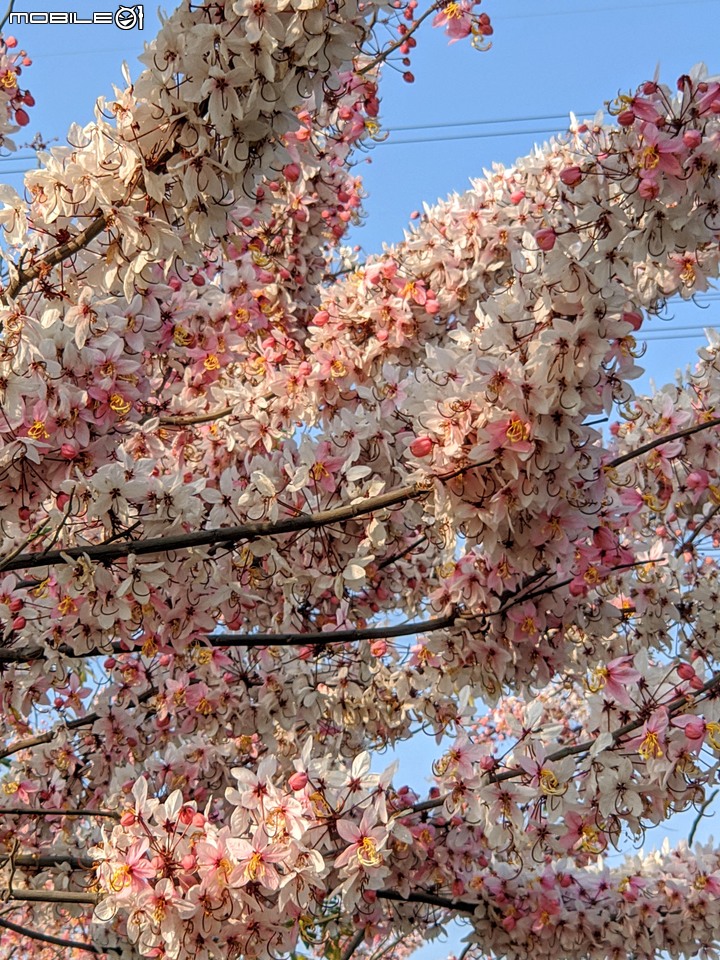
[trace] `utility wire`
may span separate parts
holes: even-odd
[[[397,126],[393,125],[383,128],[387,132],[426,130],[466,126],[475,126],[497,124],[512,123],[535,122],[558,119],[563,120],[568,118],[569,110],[557,113],[541,115],[471,120],[463,120],[448,122],[417,124]],[[587,111],[571,111],[578,116],[593,115],[596,111],[589,110]]]

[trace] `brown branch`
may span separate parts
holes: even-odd
[[[707,808],[711,805],[720,792],[717,788],[704,802],[701,806],[697,815],[693,822],[688,838],[688,847],[691,847],[695,837],[696,832]]]
[[[359,928],[342,951],[341,960],[351,960],[351,958],[357,949],[361,946],[365,939],[365,932],[363,928]]]
[[[91,894],[78,891],[22,889],[0,889],[0,901],[40,902],[49,903],[96,904],[101,897],[97,894]]]
[[[461,900],[452,900],[448,898],[425,892],[419,893],[411,893],[405,896],[395,891],[387,890],[380,890],[376,892],[378,898],[399,903],[415,903],[439,907],[445,909],[473,914],[480,904]]]
[[[251,541],[266,536],[274,536],[317,528],[366,515],[426,495],[430,488],[430,481],[420,481],[377,496],[366,498],[360,502],[311,514],[303,514],[273,522],[252,522],[235,526],[209,529],[189,533],[114,544],[67,548],[42,555],[38,553],[21,554],[5,564],[4,569],[9,571],[51,566],[86,556],[91,561],[106,563],[132,556],[142,556],[179,550],[188,550],[200,546],[229,546],[241,540]]]
[[[636,449],[613,460],[604,465],[606,469],[609,468],[615,468],[633,459],[646,453],[659,446],[677,439],[689,436],[706,429],[720,425],[720,418],[714,418],[703,423],[690,426],[660,437],[641,446]]]
[[[675,556],[678,557],[693,544],[695,540],[708,523],[720,512],[720,504],[716,504],[709,512],[698,524],[692,534],[675,549]]]
[[[18,934],[37,941],[63,947],[69,950],[79,950],[92,953],[96,955],[101,955],[109,952],[120,953],[120,948],[110,947],[103,949],[94,944],[80,941],[72,941],[30,929],[0,917],[0,926]]]
[[[401,559],[411,552],[417,547],[420,546],[428,540],[427,536],[423,534],[416,540],[408,545],[401,551],[395,554],[385,558],[377,564],[377,569],[382,570]]]
[[[56,855],[48,854],[43,855],[37,854],[23,854],[12,856],[12,862],[15,866],[24,868],[33,867],[41,870],[60,865],[69,865],[72,869],[91,870],[97,866],[98,862],[88,857],[79,857],[60,854]]]
[[[385,626],[302,633],[289,632],[281,633],[224,633],[207,635],[206,639],[212,647],[220,649],[241,647],[248,648],[279,646],[284,647],[315,645],[325,646],[330,644],[410,636],[434,632],[453,626],[461,616],[457,611],[446,616],[433,619]],[[120,641],[115,641],[107,649],[95,648],[79,654],[65,644],[57,648],[58,652],[71,658],[84,659],[105,656],[116,656],[139,653],[138,649],[127,649]],[[0,650],[0,662],[26,663],[46,656],[42,648],[38,647],[21,650]],[[98,815],[111,816],[110,812]],[[0,815],[3,810],[0,806]]]
[[[418,29],[423,22],[441,6],[441,2],[436,2],[429,7],[421,16],[416,19],[412,26],[404,34],[382,51],[367,65],[356,71],[358,75],[362,76],[369,72],[382,63],[397,49],[403,45]]]
[[[211,422],[228,416],[232,414],[233,410],[233,406],[228,406],[217,411],[201,415],[194,416],[190,415],[163,415],[159,416],[159,423],[163,426],[176,426],[180,427]],[[246,416],[240,419],[250,420],[254,418]]]
[[[107,811],[95,809],[80,809],[64,810],[52,808],[10,807],[0,807],[0,816],[7,815],[61,816],[76,817],[94,817],[120,819],[120,814],[114,811]]]
[[[107,225],[107,217],[106,213],[99,213],[91,223],[72,238],[46,253],[27,269],[20,269],[17,274],[4,293],[3,300],[6,304],[17,295],[24,286],[41,276],[54,266],[81,250],[100,234]]]
[[[73,730],[88,725],[92,725],[100,718],[100,714],[94,712],[83,717],[30,738],[16,742],[0,751],[0,760],[12,755],[25,749],[51,742],[59,730]],[[138,703],[142,704],[156,695],[157,691],[151,688],[138,696]]]
[[[690,703],[694,703],[702,694],[711,692],[720,688],[720,672],[718,672],[699,689],[660,706],[665,706],[671,718]],[[597,737],[579,743],[567,746],[547,755],[546,761],[553,762],[588,751],[596,743]],[[441,807],[449,795],[449,793],[431,800],[423,801],[393,813],[393,817],[401,817],[434,809]],[[636,719],[620,727],[611,733],[615,745],[629,733],[636,731],[644,725],[645,719]],[[519,768],[515,768],[489,775],[487,783],[499,783],[524,775],[525,771]]]

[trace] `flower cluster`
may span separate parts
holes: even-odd
[[[379,64],[396,49],[407,60],[422,18],[432,16],[455,39],[492,30],[471,4],[397,5],[237,0],[179,7],[144,56],[145,71],[26,179],[29,202],[5,192],[0,217],[13,265],[0,311],[0,536],[0,702],[6,722],[0,840],[7,853],[0,874],[8,902],[46,903],[34,916],[45,926],[138,956],[184,960],[267,958],[299,949],[334,960],[364,941],[404,959],[397,937],[428,937],[454,913],[467,916],[477,948],[506,956],[606,956],[692,955],[717,944],[720,867],[713,849],[665,851],[607,870],[596,858],[672,815],[705,802],[720,754],[718,567],[706,548],[720,544],[719,343],[711,339],[692,375],[648,397],[635,396],[641,329],[671,296],[691,297],[720,272],[720,84],[698,68],[672,91],[654,82],[613,103],[614,127],[595,118],[424,214],[403,243],[361,264],[342,245],[363,204],[352,156],[379,133]],[[371,755],[406,741],[420,729],[444,743],[427,796],[371,769]],[[396,29],[397,40],[374,52],[377,24]]]

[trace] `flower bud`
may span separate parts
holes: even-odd
[[[295,792],[303,790],[307,784],[309,779],[306,772],[302,771],[297,771],[288,778],[288,787]]]
[[[374,657],[383,657],[387,651],[388,647],[387,641],[384,639],[380,639],[373,641],[370,645],[370,651]]]
[[[560,176],[561,182],[567,186],[574,186],[582,180],[582,170],[577,166],[570,166],[561,171]]]
[[[424,435],[416,438],[410,445],[410,451],[412,455],[420,458],[428,456],[432,451],[434,444],[432,439],[428,435]]]
[[[535,233],[535,239],[539,249],[547,252],[553,249],[556,242],[557,236],[553,228],[542,228]]]

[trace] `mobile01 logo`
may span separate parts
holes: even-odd
[[[116,11],[94,11],[88,15],[81,14],[76,11],[11,11],[9,15],[9,24],[37,25],[52,24],[113,24],[121,30],[130,30],[136,28],[141,31],[144,26],[144,5],[137,4],[132,6],[119,5]]]

